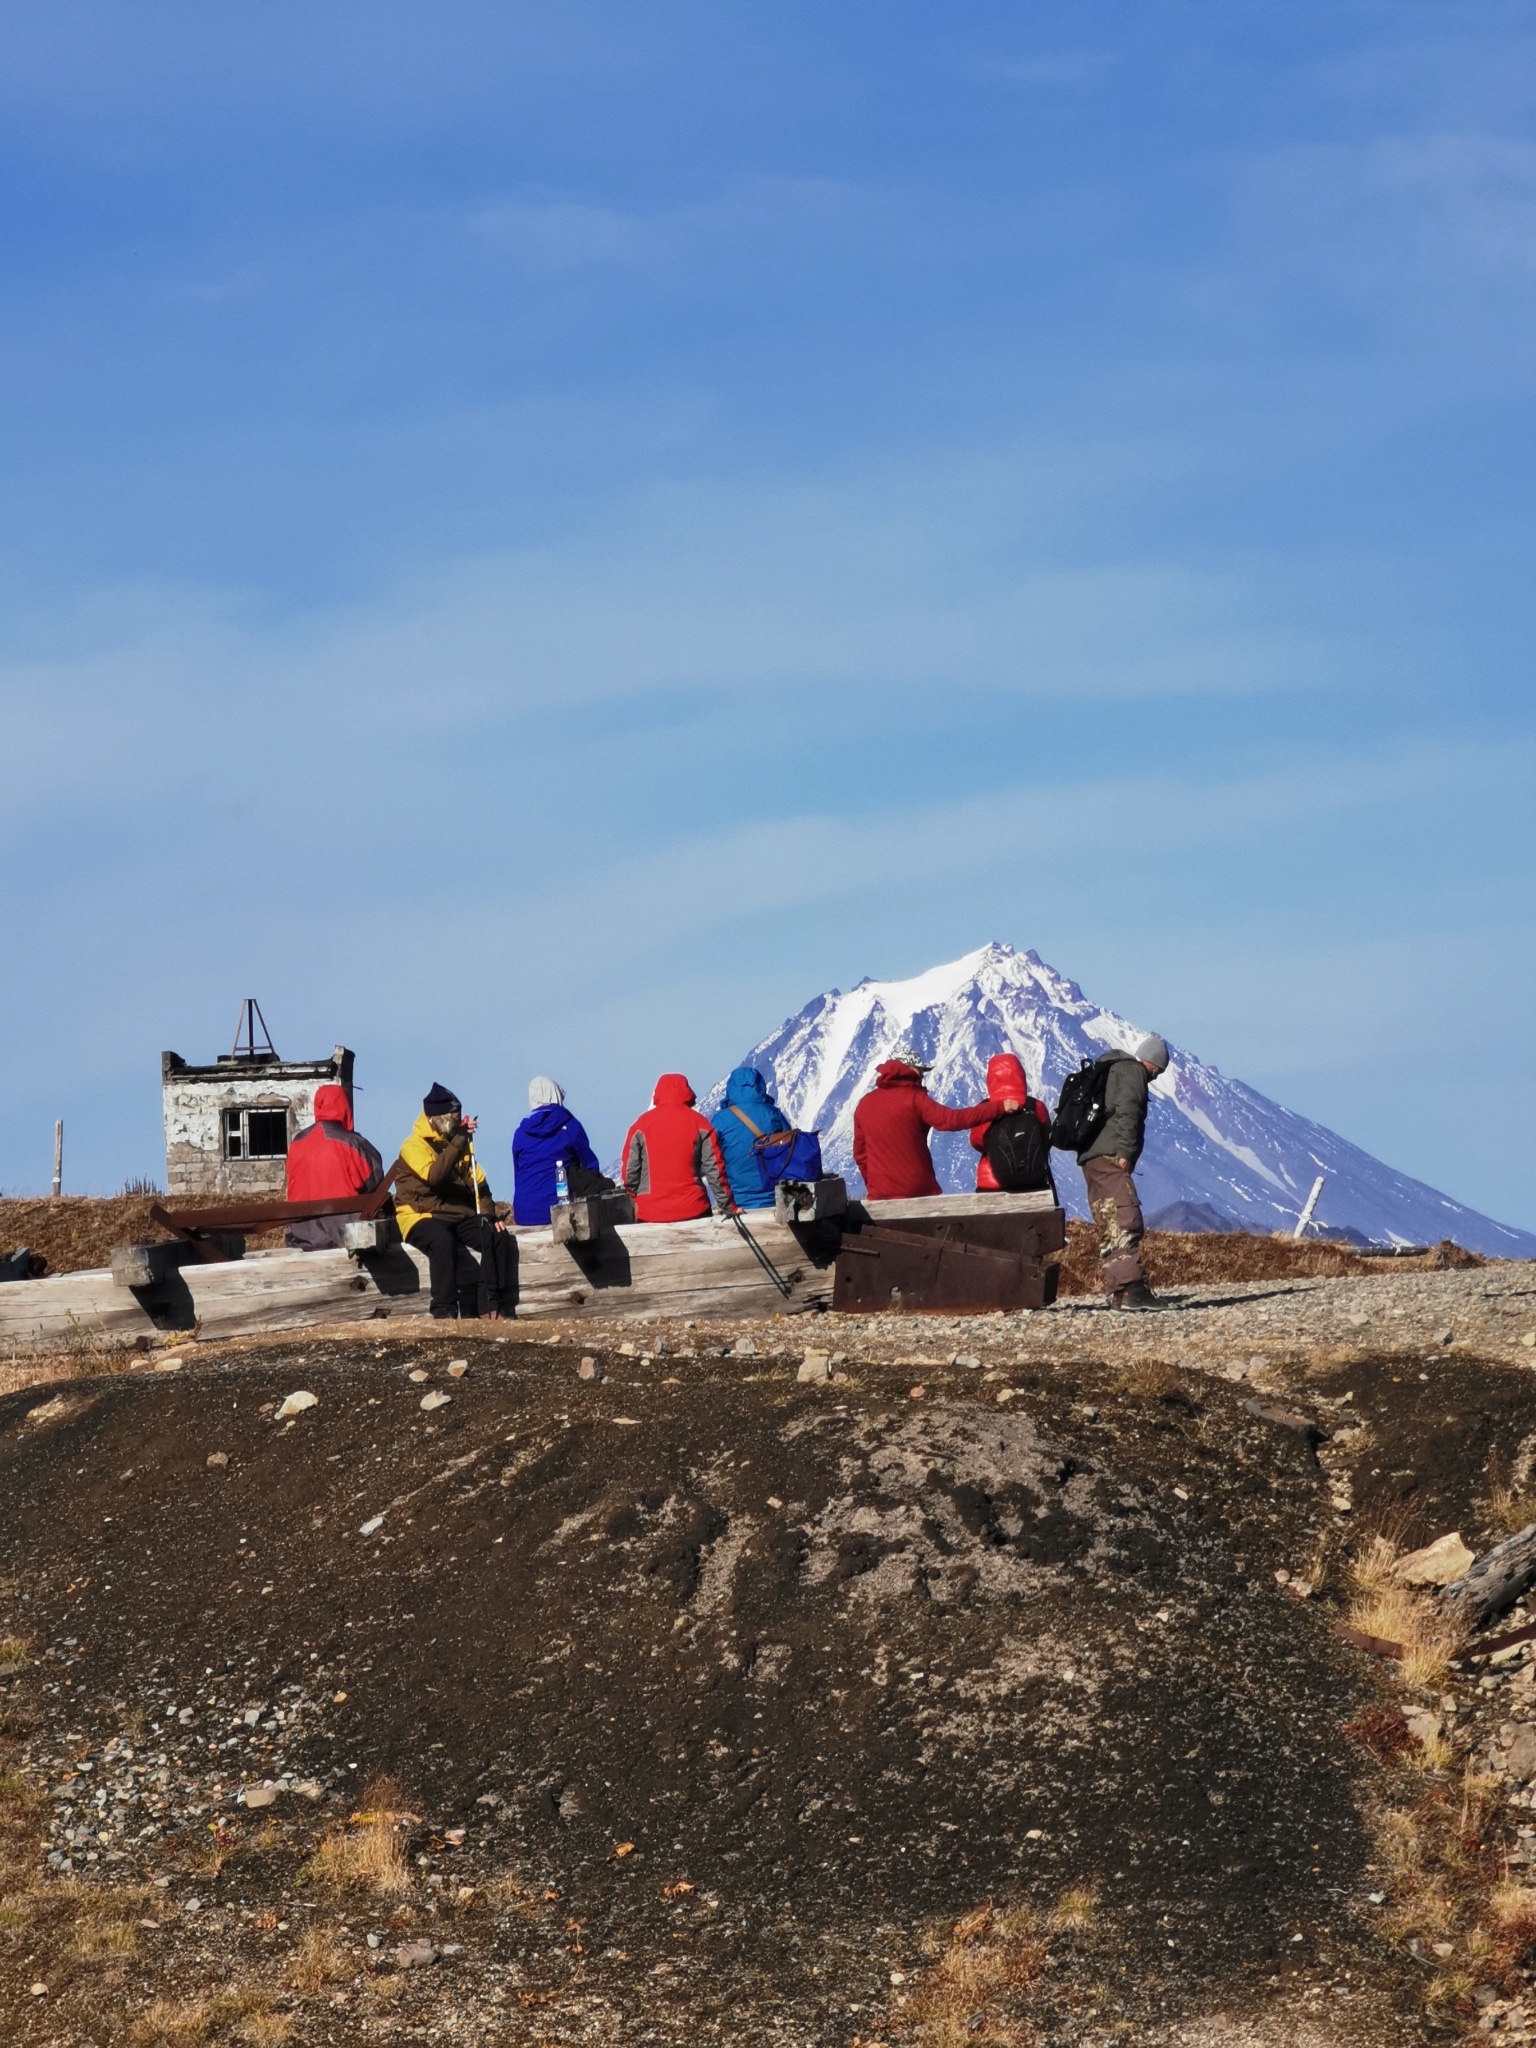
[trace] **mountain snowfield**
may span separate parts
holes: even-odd
[[[1064,1075],[1108,1047],[1134,1048],[1149,1030],[1098,1006],[1035,954],[997,942],[905,981],[872,982],[818,996],[745,1055],[771,1080],[777,1098],[797,1127],[820,1129],[825,1166],[861,1188],[852,1158],[852,1119],[856,1101],[874,1085],[876,1066],[904,1043],[933,1063],[927,1085],[938,1100],[957,1106],[983,1099],[986,1064],[993,1054],[1011,1050],[1022,1059],[1032,1090],[1053,1104]],[[1352,1226],[1374,1242],[1432,1243],[1448,1237],[1471,1249],[1518,1259],[1536,1256],[1536,1235],[1497,1223],[1382,1163],[1346,1141],[1170,1044],[1170,1067],[1153,1085],[1146,1148],[1136,1176],[1146,1214],[1179,1200],[1205,1203],[1261,1234],[1292,1227],[1319,1171],[1327,1177],[1315,1219],[1321,1225]],[[967,1133],[934,1135],[932,1147],[939,1181],[950,1192],[974,1187],[975,1155]],[[1087,1215],[1081,1177],[1070,1155],[1056,1154],[1058,1188],[1069,1213]],[[718,1085],[703,1106],[712,1115],[723,1094]]]

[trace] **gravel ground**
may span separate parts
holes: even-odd
[[[1413,1782],[1448,1800],[1468,1765],[1499,1786],[1475,1847],[1492,1878],[1536,1863],[1536,1679],[1527,1649],[1457,1671],[1420,1698],[1333,1635],[1333,1561],[1388,1520],[1407,1543],[1459,1528],[1475,1550],[1493,1540],[1488,1477],[1536,1451],[1536,1272],[1495,1267],[1187,1289],[1144,1317],[1072,1300],[1038,1316],[605,1326],[343,1331],[184,1349],[153,1367],[0,1399],[0,1733],[10,1777],[0,1993],[17,2044],[372,2041],[866,2043],[1185,2043],[1222,2048],[1527,2037],[1525,1950],[1488,1952],[1460,1906],[1444,1954],[1399,1911],[1371,1818],[1407,1781],[1351,1733],[1364,1707],[1431,1714],[1452,1758]],[[977,2023],[948,2038],[922,2017],[966,1917],[992,1904],[1033,1911],[1038,1960],[978,1989]],[[366,1797],[394,1800],[404,1888],[327,1891],[308,1861],[328,1832],[353,1830]],[[966,1937],[965,1956],[1010,1956],[999,1920]],[[1284,1402],[1311,1425],[1304,1433],[1262,1412]]]

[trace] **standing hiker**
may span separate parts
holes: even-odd
[[[732,1193],[741,1209],[766,1209],[774,1206],[774,1188],[763,1176],[756,1146],[759,1138],[791,1130],[790,1122],[769,1095],[767,1082],[757,1068],[742,1066],[732,1071],[727,1081],[724,1103],[713,1121]]]
[[[1029,1096],[1023,1064],[1014,1054],[993,1055],[987,1067],[987,1089],[993,1120],[972,1128],[970,1142],[978,1153],[976,1191],[1056,1192],[1050,1166],[1050,1113],[1043,1102]]]
[[[1167,1069],[1169,1054],[1164,1040],[1150,1035],[1131,1053],[1113,1049],[1100,1055],[1091,1068],[1096,1095],[1101,1090],[1105,1117],[1094,1138],[1077,1153],[1098,1235],[1103,1282],[1112,1307],[1134,1310],[1156,1308],[1157,1300],[1147,1281],[1139,1252],[1145,1225],[1132,1174],[1144,1146],[1150,1080]]]
[[[520,1225],[546,1224],[557,1201],[557,1180],[562,1164],[566,1172],[566,1198],[583,1191],[579,1180],[601,1177],[599,1163],[581,1123],[566,1106],[562,1087],[546,1076],[536,1076],[528,1087],[529,1115],[520,1123],[511,1141],[514,1170],[513,1219]]]
[[[431,1285],[430,1313],[435,1319],[484,1316],[495,1321],[514,1311],[516,1296],[515,1242],[505,1234],[504,1211],[498,1216],[485,1174],[473,1159],[472,1142],[478,1119],[463,1119],[460,1099],[436,1083],[424,1098],[422,1111],[400,1152],[395,1189],[397,1217],[405,1242],[427,1255]]]
[[[949,1109],[935,1102],[925,1091],[921,1078],[930,1065],[908,1048],[900,1048],[876,1069],[876,1088],[859,1100],[854,1117],[854,1156],[870,1199],[905,1199],[942,1193],[932,1166],[928,1131],[966,1130],[996,1118],[997,1106],[988,1101],[963,1109]]]
[[[722,1212],[737,1207],[714,1128],[694,1107],[695,1095],[685,1075],[663,1074],[656,1085],[652,1107],[635,1120],[626,1137],[623,1154],[623,1183],[635,1200],[638,1222],[675,1222],[709,1215],[711,1193]]]
[[[351,1100],[345,1087],[332,1083],[317,1088],[314,1099],[314,1122],[297,1133],[286,1155],[286,1199],[290,1202],[318,1201],[370,1194],[379,1187],[385,1172],[379,1150],[354,1130]],[[344,1214],[296,1220],[286,1227],[285,1244],[298,1249],[332,1249],[341,1247]]]

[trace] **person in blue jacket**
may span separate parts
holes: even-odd
[[[564,1104],[563,1089],[549,1077],[537,1076],[529,1085],[530,1114],[519,1124],[512,1141],[514,1172],[513,1219],[519,1225],[548,1224],[556,1199],[557,1165],[565,1157],[569,1174],[571,1154],[578,1166],[596,1174],[600,1167],[582,1124]]]
[[[756,1138],[791,1129],[790,1122],[770,1097],[764,1076],[754,1067],[741,1066],[731,1072],[727,1082],[724,1103],[712,1121],[724,1156],[730,1187],[739,1207],[746,1209],[772,1208],[775,1191],[762,1177],[754,1147]]]

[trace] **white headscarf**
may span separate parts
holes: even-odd
[[[542,1075],[535,1077],[529,1085],[528,1096],[530,1111],[547,1106],[563,1105],[565,1099],[562,1088],[552,1079]]]

